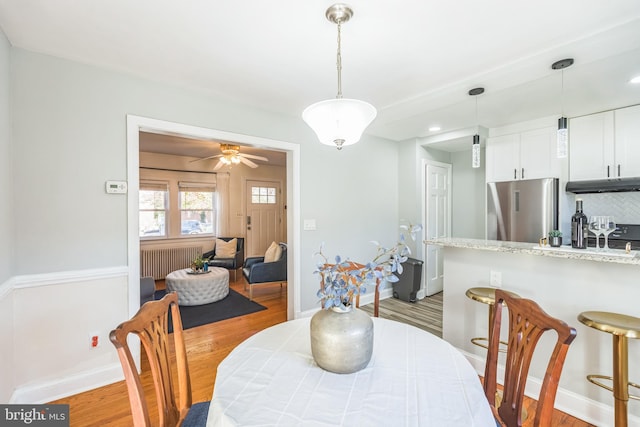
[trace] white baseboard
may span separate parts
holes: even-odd
[[[14,404],[42,404],[90,390],[119,381],[124,379],[123,371],[120,363],[103,366],[97,369],[62,377],[58,379],[45,381],[22,386],[19,386],[12,395],[9,403]]]
[[[613,427],[614,415],[614,411],[613,407],[564,389],[560,387],[558,387],[555,403],[555,408],[591,424],[603,427]],[[485,367],[485,358],[477,355],[466,352],[458,348],[458,349],[467,359],[472,365],[479,375],[483,376]],[[529,376],[527,380],[525,394],[530,397],[537,400],[543,380]],[[640,417],[628,414],[628,426],[640,426]],[[498,377],[504,377],[504,366],[498,364]],[[613,396],[611,400],[613,404]]]

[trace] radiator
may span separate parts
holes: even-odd
[[[193,259],[202,255],[202,247],[187,247],[141,250],[141,276],[151,276],[156,280],[165,279],[166,275],[171,272],[177,270],[187,268],[191,265]]]

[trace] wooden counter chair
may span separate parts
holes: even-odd
[[[532,357],[539,338],[545,331],[556,330],[557,340],[549,360],[540,391],[534,417],[533,426],[538,427],[550,426],[556,393],[565,358],[570,344],[576,338],[576,330],[560,320],[549,316],[534,301],[514,296],[500,289],[495,289],[495,308],[484,379],[484,390],[497,422],[502,426],[513,427],[522,425],[521,415],[526,382]],[[502,313],[504,304],[508,310],[509,318],[508,338],[502,401],[497,407],[496,402],[497,370]]]
[[[628,415],[627,408],[629,398],[640,401],[640,397],[629,393],[629,386],[639,389],[640,385],[628,381],[628,338],[640,339],[640,318],[617,313],[594,311],[588,311],[580,314],[577,319],[585,325],[600,331],[612,334],[613,340],[613,376],[594,374],[587,375],[587,379],[594,384],[613,392],[614,400],[614,419],[616,427],[626,427],[628,422]],[[612,381],[612,386],[604,385],[601,380]]]
[[[135,427],[144,427],[151,426],[149,411],[142,382],[127,342],[128,335],[132,333],[138,336],[149,362],[153,379],[160,427],[185,426],[205,426],[210,402],[204,402],[192,405],[192,396],[188,365],[182,325],[178,304],[178,295],[173,291],[158,301],[147,302],[131,319],[120,324],[110,334],[110,339],[116,348],[123,368]],[[178,397],[172,376],[171,355],[169,339],[173,337],[177,369]],[[171,312],[173,335],[169,335],[169,309]]]

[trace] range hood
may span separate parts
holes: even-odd
[[[640,191],[640,177],[636,178],[624,178],[600,180],[576,181],[571,181],[566,184],[566,191],[578,194],[589,193],[621,192]]]

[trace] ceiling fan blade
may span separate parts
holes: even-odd
[[[218,154],[220,155],[215,155],[203,158],[192,160],[188,163],[210,159],[223,156],[221,155],[223,154]]]
[[[266,157],[248,154],[240,153],[237,155],[242,157],[259,160],[263,161],[268,162],[268,160]]]
[[[258,166],[257,164],[246,158],[242,156],[239,156],[240,161],[248,166],[252,168],[257,168]]]
[[[224,162],[223,164],[222,160],[219,160],[218,162],[213,169],[213,171],[216,171],[220,169],[224,166]]]

